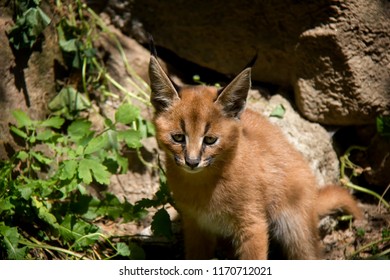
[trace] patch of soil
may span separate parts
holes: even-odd
[[[322,238],[322,243],[324,250],[324,259],[336,260],[349,259],[377,259],[386,258],[386,257],[380,255],[387,250],[387,257],[388,259],[388,250],[390,250],[390,214],[389,210],[377,205],[367,204],[361,204],[360,206],[365,214],[365,219],[362,221],[356,221],[352,223],[348,222],[344,222],[344,223],[333,220],[334,225],[333,229]],[[387,237],[387,241],[380,241]]]

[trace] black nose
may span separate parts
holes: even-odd
[[[200,158],[197,158],[193,159],[186,156],[185,159],[186,165],[190,167],[192,169],[196,168],[199,164],[200,162]]]

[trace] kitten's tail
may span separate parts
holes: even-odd
[[[354,216],[354,218],[358,220],[363,219],[363,214],[357,205],[357,203],[349,192],[345,189],[339,186],[333,185],[327,185],[319,190],[319,195],[317,203],[317,210],[320,217],[328,215],[337,210],[340,209],[345,212]]]

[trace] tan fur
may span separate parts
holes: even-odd
[[[152,102],[156,109],[155,123],[157,134],[157,140],[166,153],[166,164],[168,184],[183,220],[186,256],[189,259],[207,259],[213,257],[217,236],[231,238],[237,257],[241,259],[267,259],[270,238],[280,244],[284,254],[288,259],[315,259],[319,257],[318,222],[319,215],[330,208],[340,207],[351,212],[360,218],[361,214],[349,193],[339,187],[331,186],[318,191],[315,179],[302,155],[293,148],[280,131],[265,118],[249,109],[241,111],[240,106],[244,106],[250,80],[250,70],[241,74],[221,93],[215,88],[203,86],[186,87],[177,92],[166,78],[160,80],[161,74],[157,60],[152,56],[150,72],[152,84]],[[185,143],[176,143],[172,137],[176,134],[183,134],[186,138]],[[203,138],[208,136],[218,138],[217,142],[211,145],[206,145]],[[334,194],[343,194],[335,199]],[[245,84],[249,74],[249,84]],[[190,166],[195,161],[196,167]]]

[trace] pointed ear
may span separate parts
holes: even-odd
[[[215,102],[220,104],[222,107],[224,112],[227,116],[235,118],[239,118],[241,114],[245,107],[247,95],[251,86],[251,68],[246,68],[227,85],[222,91]]]
[[[164,111],[169,108],[169,107],[175,100],[180,99],[179,95],[174,85],[161,67],[156,57],[152,55],[150,59],[149,70],[149,75],[151,83],[151,102],[155,109],[157,113]]]

